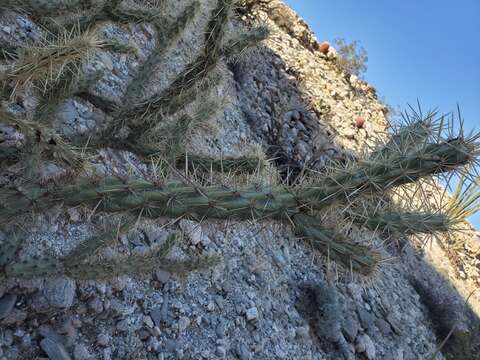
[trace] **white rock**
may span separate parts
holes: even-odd
[[[258,318],[258,309],[256,307],[252,307],[246,311],[246,317],[247,321],[252,321]]]

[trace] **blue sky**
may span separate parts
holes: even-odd
[[[458,103],[465,122],[465,129],[480,131],[480,0],[410,0],[396,1],[374,0],[365,1],[351,0],[325,1],[313,0],[285,0],[289,5],[308,23],[320,42],[325,41],[333,42],[334,38],[343,38],[350,42],[357,39],[368,53],[367,71],[364,78],[375,87],[380,97],[387,103],[397,109],[405,109],[408,104],[415,104],[419,100],[424,111],[435,108],[444,113],[455,111]],[[480,213],[470,218],[477,228],[480,229]]]

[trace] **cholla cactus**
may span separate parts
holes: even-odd
[[[199,182],[182,175],[182,181],[115,177],[95,178],[90,175],[70,182],[42,186],[30,181],[0,190],[0,218],[8,220],[31,209],[41,211],[60,203],[70,206],[86,206],[98,212],[114,213],[125,212],[152,218],[166,216],[173,219],[186,218],[201,221],[207,219],[263,220],[272,219],[293,225],[296,234],[330,259],[355,272],[367,275],[375,271],[383,259],[380,251],[352,241],[336,229],[327,228],[320,219],[320,213],[333,208],[355,208],[352,204],[361,203],[361,216],[354,217],[358,223],[372,229],[393,230],[405,233],[432,233],[449,231],[455,223],[476,208],[478,198],[472,189],[466,196],[457,195],[457,202],[446,211],[434,213],[421,213],[384,207],[371,210],[366,199],[383,198],[397,188],[433,176],[460,170],[476,161],[479,149],[476,136],[465,136],[462,132],[442,138],[445,127],[441,121],[434,121],[435,114],[414,114],[414,118],[385,144],[363,158],[352,160],[346,164],[333,164],[327,172],[294,187],[275,184],[268,186],[256,185],[230,186]],[[118,0],[92,7],[89,1],[68,2],[57,0],[61,4],[78,7],[82,11],[97,9],[94,14],[82,13],[80,32],[74,39],[93,36],[95,48],[111,46],[92,32],[98,22],[109,21],[125,22],[148,21],[153,23],[158,33],[156,48],[139,68],[118,105],[88,91],[102,74],[69,77],[64,70],[76,65],[88,55],[88,50],[72,52],[72,48],[61,50],[42,45],[38,51],[41,62],[24,66],[20,56],[15,69],[7,78],[13,85],[13,91],[29,81],[55,80],[46,87],[35,116],[38,122],[19,120],[5,111],[0,116],[8,125],[17,127],[31,144],[29,162],[40,157],[54,158],[67,167],[75,167],[76,159],[84,159],[83,153],[60,137],[47,121],[55,111],[58,100],[76,94],[93,103],[110,115],[111,121],[97,139],[92,139],[85,148],[89,152],[105,147],[130,151],[144,158],[167,161],[167,167],[210,171],[255,172],[262,166],[258,159],[249,157],[209,159],[189,154],[185,149],[190,135],[200,128],[205,128],[221,106],[220,102],[204,96],[221,81],[220,62],[236,56],[268,35],[267,28],[261,27],[227,37],[226,26],[234,5],[234,0],[217,0],[207,19],[203,46],[193,59],[164,90],[151,94],[143,89],[149,85],[149,74],[157,69],[168,48],[173,46],[200,9],[200,3],[195,1],[186,6],[174,22],[160,16],[160,9],[137,8]],[[217,258],[207,258],[185,263],[166,259],[170,242],[152,253],[111,260],[97,261],[94,254],[116,236],[112,232],[93,237],[62,259],[47,258],[15,262],[12,254],[19,248],[17,239],[6,242],[0,256],[7,275],[26,277],[66,274],[75,278],[104,278],[115,274],[145,272],[158,263],[168,270],[186,271],[212,264]],[[31,70],[44,63],[50,64],[55,73],[44,73]],[[29,9],[35,12],[37,1],[29,0]],[[51,143],[43,134],[53,139],[55,152],[49,152]]]
[[[6,243],[0,247],[0,273],[4,265],[4,273],[8,276],[23,278],[48,277],[65,275],[75,279],[85,280],[90,279],[103,279],[121,275],[133,275],[149,273],[157,269],[162,269],[174,273],[182,275],[191,271],[204,269],[216,264],[222,259],[217,256],[206,256],[185,260],[178,260],[166,258],[182,234],[178,233],[170,235],[162,245],[146,253],[111,259],[98,258],[98,252],[113,243],[121,233],[126,231],[129,227],[124,225],[119,228],[93,236],[79,245],[65,257],[59,259],[51,257],[37,258],[21,261],[15,261],[14,255],[20,246],[25,233],[19,235],[15,232],[11,231],[6,234],[4,239]]]
[[[61,80],[70,73],[78,73],[79,62],[87,58],[93,49],[97,49],[105,46],[106,42],[100,40],[96,34],[92,32],[77,33],[65,31],[55,39],[44,39],[42,42],[27,46],[17,51],[17,60],[13,69],[2,76],[3,86],[12,86],[11,97],[15,96],[18,92],[29,86],[34,85],[44,93],[54,84]]]

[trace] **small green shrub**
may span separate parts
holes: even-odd
[[[366,64],[368,60],[368,56],[366,50],[360,46],[358,41],[354,41],[348,44],[345,39],[339,38],[334,41],[335,46],[337,51],[337,64],[340,66],[342,70],[349,74],[352,74],[360,77],[366,72],[367,68]]]

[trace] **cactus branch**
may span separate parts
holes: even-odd
[[[162,269],[177,274],[184,275],[192,271],[206,269],[217,264],[222,259],[217,256],[205,256],[186,260],[166,259],[175,243],[178,234],[173,234],[168,237],[164,244],[152,251],[113,259],[97,259],[90,262],[84,262],[95,254],[98,250],[106,246],[111,240],[105,241],[114,237],[116,233],[105,233],[88,240],[80,245],[64,258],[58,259],[51,257],[27,260],[19,262],[12,262],[7,265],[5,271],[8,276],[22,278],[51,277],[65,275],[78,280],[97,279],[105,279],[121,275],[133,275],[150,273],[156,269]]]
[[[319,220],[304,214],[297,214],[292,217],[296,232],[312,245],[315,249],[319,251],[326,257],[342,265],[347,269],[351,269],[353,272],[365,275],[372,274],[378,269],[383,257],[380,253],[361,244],[354,243],[348,240],[343,236],[330,230],[325,229],[318,225]]]

